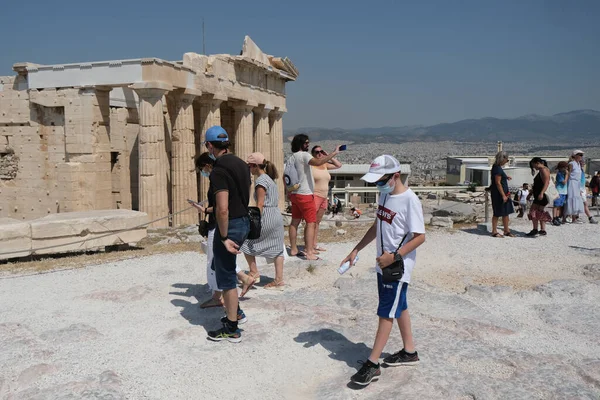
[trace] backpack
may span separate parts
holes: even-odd
[[[522,194],[521,190],[518,190],[515,194],[514,198],[512,199],[516,202],[519,202],[520,200],[521,192]]]
[[[293,192],[299,189],[300,185],[299,179],[299,175],[295,165],[295,158],[293,154],[285,163],[283,177],[285,186],[288,192]]]

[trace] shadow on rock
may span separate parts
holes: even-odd
[[[476,235],[481,236],[490,236],[491,238],[491,233],[477,228],[467,228],[463,229],[460,229],[460,231],[467,233]],[[527,232],[519,231],[512,228],[511,229],[511,233],[516,236],[519,237],[527,237],[525,236]],[[502,233],[502,226],[498,226],[498,231],[501,235]]]
[[[174,299],[170,302],[175,306],[181,308],[180,313],[190,324],[203,326],[207,331],[219,328],[220,326],[220,319],[224,314],[223,307],[215,307],[203,309],[200,308],[200,304],[202,300],[200,297],[205,285],[186,284],[182,283],[177,283],[172,285],[172,287],[187,290],[184,292],[170,292],[170,294],[177,295],[190,298],[195,297],[199,303],[195,303],[189,300],[183,299]],[[207,298],[211,296],[207,293],[205,297]]]
[[[364,343],[354,343],[349,340],[343,335],[331,329],[321,329],[314,331],[302,332],[293,340],[299,343],[304,343],[305,348],[311,347],[319,344],[330,352],[329,357],[335,360],[345,362],[349,367],[359,369],[358,361],[362,361],[369,356],[371,349]],[[389,354],[382,354],[383,358]]]

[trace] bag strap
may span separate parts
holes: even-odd
[[[380,240],[382,255],[384,252],[383,233],[383,229],[382,220],[380,217]],[[407,232],[402,239],[400,243],[396,249],[396,253],[398,251],[404,242],[408,234]],[[386,193],[382,207],[384,207],[386,203],[388,195]]]

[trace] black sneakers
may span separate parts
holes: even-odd
[[[391,366],[410,365],[414,365],[418,364],[419,360],[418,354],[416,351],[413,353],[408,353],[403,349],[388,357],[384,358],[383,362],[388,365]]]
[[[358,361],[363,364],[358,372],[351,377],[351,381],[359,385],[365,386],[371,383],[374,379],[377,380],[381,373],[380,365],[372,363],[368,358],[365,362]]]
[[[225,340],[234,343],[238,343],[242,341],[241,335],[241,331],[238,329],[233,330],[233,331],[228,328],[226,324],[223,324],[223,327],[221,329],[214,331],[209,331],[207,339],[214,341],[223,341]]]

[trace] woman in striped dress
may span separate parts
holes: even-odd
[[[250,276],[255,278],[255,283],[261,279],[256,264],[256,256],[265,257],[275,263],[275,280],[264,286],[265,289],[283,289],[284,285],[283,276],[284,252],[284,234],[283,219],[278,206],[278,190],[275,181],[279,176],[274,165],[270,162],[260,153],[251,153],[247,160],[252,175],[256,177],[255,182],[255,198],[257,205],[261,211],[261,229],[260,238],[253,240],[246,240],[240,249],[244,253],[250,268]]]

